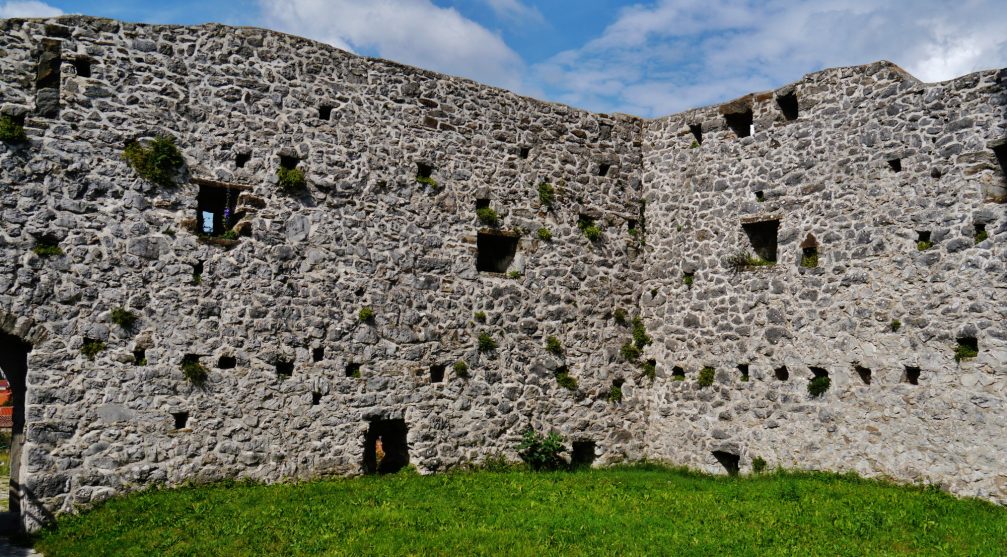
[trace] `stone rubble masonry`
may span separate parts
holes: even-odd
[[[501,454],[512,460],[523,429],[555,430],[571,441],[594,441],[597,465],[647,459],[724,473],[713,452],[736,454],[743,474],[758,455],[775,468],[824,469],[938,485],[955,493],[1007,503],[1007,300],[1005,178],[992,147],[1007,136],[1007,71],[983,71],[944,83],[924,84],[888,62],[816,72],[783,89],[653,120],[593,113],[390,62],[364,58],[295,36],[251,28],[138,25],[78,15],[42,20],[0,19],[0,112],[25,121],[28,145],[0,145],[0,328],[31,343],[21,472],[26,526],[143,486],[232,478],[268,481],[360,473],[369,420],[406,420],[410,462],[422,472],[435,472]],[[173,135],[187,165],[178,187],[158,187],[140,178],[121,158],[127,141]],[[200,238],[193,232],[199,190],[234,183],[242,235],[235,242]],[[500,214],[499,232],[520,235],[508,273],[477,272],[477,235],[493,231],[476,217],[477,202]],[[742,224],[778,220],[776,265],[736,269],[729,260],[740,251],[756,253]],[[307,190],[287,194],[276,185],[281,158],[306,172]],[[634,364],[620,355],[641,315],[651,342]],[[195,357],[210,371],[202,389],[185,380],[180,364]],[[832,386],[819,398],[807,394],[813,366],[828,372]],[[111,322],[111,310],[122,306],[140,317],[129,332]],[[955,362],[959,337],[976,337],[979,356]],[[64,255],[41,257],[31,250],[40,239],[56,240]],[[558,198],[550,211],[537,198],[541,182],[554,184]],[[587,216],[603,229],[599,241],[589,241],[577,223]],[[86,338],[108,345],[92,362],[80,353]],[[801,267],[802,246],[817,246],[818,267]],[[477,338],[485,331],[498,343],[495,351],[479,352]],[[696,380],[706,365],[715,369],[714,383],[704,389]],[[573,391],[557,383],[562,370],[578,381]],[[918,385],[906,381],[906,367],[920,367]],[[919,232],[929,232],[933,247],[918,250]],[[656,379],[646,378],[641,362],[656,362]],[[546,350],[549,335],[562,342],[560,355]],[[607,400],[613,384],[621,384],[622,402]],[[453,373],[457,361],[468,363],[469,379]],[[437,186],[416,182],[423,165]],[[431,367],[445,370],[443,382],[431,382]],[[975,242],[976,224],[984,226],[989,238]],[[871,369],[868,385],[854,366]]]

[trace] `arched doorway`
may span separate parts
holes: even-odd
[[[7,507],[1,510],[21,515],[19,473],[21,450],[24,445],[26,382],[28,355],[32,346],[17,337],[0,331],[0,368],[9,385],[9,405],[12,409],[10,419],[10,429],[0,428],[4,440],[9,439],[9,447],[3,448],[9,458],[9,502]],[[0,424],[6,426],[5,422]]]

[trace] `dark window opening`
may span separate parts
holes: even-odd
[[[786,120],[791,121],[798,119],[799,105],[796,93],[791,92],[787,94],[775,97],[778,105]]]
[[[741,113],[725,114],[724,116],[726,124],[736,134],[738,138],[742,138],[750,136],[753,123],[753,113],[750,107],[745,112]]]
[[[918,385],[921,372],[921,368],[913,366],[905,366],[904,371],[903,382],[905,382],[914,385]]]
[[[974,223],[974,238],[977,244],[985,240],[989,237],[985,224],[981,223]]]
[[[250,161],[251,157],[251,152],[238,152],[235,156],[235,162],[236,168],[242,168]]]
[[[312,360],[316,363],[322,361],[324,358],[324,347],[315,347],[312,351]]]
[[[741,376],[742,381],[748,381],[750,376],[749,375],[749,364],[738,364],[737,368]]]
[[[774,374],[777,380],[783,381],[787,381],[789,378],[789,372],[786,366],[782,366],[774,369]]]
[[[283,377],[291,377],[293,373],[294,369],[294,362],[289,360],[282,359],[278,359],[274,363],[277,375]]]
[[[674,366],[672,369],[672,376],[673,380],[685,380],[685,373],[684,369],[680,366]]]
[[[740,459],[739,455],[724,451],[713,451],[712,454],[730,476],[734,476],[738,474],[740,469],[739,465],[740,463]]]
[[[802,256],[800,264],[801,267],[810,268],[814,268],[818,266],[818,248],[814,246],[802,248]]]
[[[743,228],[748,237],[752,247],[758,257],[767,262],[775,262],[777,258],[777,240],[779,220],[770,220],[743,224]]]
[[[379,419],[370,422],[364,443],[363,466],[365,473],[372,474],[376,473],[383,474],[396,472],[407,466],[409,462],[407,439],[408,429],[403,419]]]
[[[78,58],[73,61],[73,65],[76,73],[78,77],[90,78],[92,74],[91,73],[91,60],[84,58]]]
[[[598,176],[603,176],[601,177],[607,176],[608,172],[611,167],[611,163],[600,163],[599,165]]]
[[[430,379],[431,383],[439,383],[443,382],[445,374],[446,366],[442,364],[435,364],[430,367]]]
[[[854,369],[862,381],[866,385],[870,385],[872,378],[872,369],[859,365],[854,365]]]
[[[292,170],[296,168],[301,161],[298,157],[286,155],[280,155],[280,167],[287,170]]]
[[[978,354],[978,342],[976,337],[968,336],[964,337],[958,337],[957,340],[959,351],[964,351],[971,354]]]
[[[322,393],[315,391],[316,392],[312,392],[312,405],[315,406],[319,405],[322,397]]]
[[[931,231],[917,231],[918,237],[917,242],[931,242]]]
[[[204,265],[202,261],[198,261],[198,262],[192,265],[193,269],[193,275],[195,276],[202,275],[204,270]]]
[[[999,144],[993,146],[992,148],[1001,169],[1002,174],[1005,179],[1007,179],[1007,139],[999,141]]]
[[[887,161],[892,171],[897,173],[902,171],[901,158],[895,158]]]
[[[487,198],[480,198],[476,200],[475,206],[477,210],[490,207],[491,200]]]
[[[223,355],[218,358],[217,367],[220,369],[234,369],[236,366],[236,357],[227,355]]]
[[[321,105],[319,108],[319,119],[326,121],[330,120],[331,114],[334,107],[327,105]]]
[[[628,219],[627,222],[628,231],[632,234],[633,232],[634,234],[638,227],[638,221],[633,219]]]
[[[345,368],[345,376],[351,378],[361,378],[361,364],[352,362],[346,364]]]
[[[189,416],[188,412],[173,412],[171,414],[174,420],[174,428],[178,430],[186,428]]]
[[[518,245],[518,237],[484,233],[479,233],[477,239],[477,270],[482,272],[505,273],[513,261]]]
[[[146,365],[146,358],[144,349],[135,349],[133,352],[134,364],[139,366]]]
[[[703,132],[701,122],[696,124],[689,124],[689,128],[695,140],[696,144],[701,145],[703,142]]]
[[[764,191],[760,190],[754,192],[756,199],[757,202],[765,202],[766,198],[765,197]]]
[[[417,163],[417,178],[430,178],[433,171],[433,167],[427,164],[423,163]]]
[[[236,210],[238,196],[240,192],[231,188],[200,185],[197,197],[197,232],[204,235],[219,236],[230,230],[237,221]]]
[[[521,159],[527,159],[529,156],[530,152],[530,148],[528,147],[520,147],[518,153],[518,157]]]
[[[587,468],[591,467],[596,457],[596,443],[593,441],[582,440],[572,442],[571,464],[571,468],[575,469],[580,468]]]

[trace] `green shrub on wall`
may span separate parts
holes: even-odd
[[[304,172],[298,168],[286,168],[281,166],[277,169],[278,183],[279,187],[288,193],[303,190],[307,185]]]
[[[565,451],[562,437],[555,433],[543,435],[530,428],[523,433],[522,441],[518,447],[518,453],[520,457],[531,469],[536,471],[547,470],[557,470],[563,468],[566,463],[560,455]]]
[[[145,146],[136,141],[132,141],[128,143],[123,153],[123,157],[127,163],[131,167],[144,179],[154,184],[167,187],[175,185],[178,174],[185,163],[181,153],[175,145],[174,138],[167,136],[158,136]]]
[[[697,382],[700,387],[707,387],[713,385],[715,377],[715,368],[708,366],[706,366],[701,369]]]
[[[27,141],[27,137],[24,131],[23,125],[19,124],[10,115],[0,115],[0,141],[8,143],[22,143]]]
[[[117,307],[112,310],[111,317],[112,322],[118,325],[125,330],[129,330],[134,324],[138,318],[137,315],[132,312],[121,307]]]

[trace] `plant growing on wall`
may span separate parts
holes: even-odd
[[[831,382],[830,376],[823,375],[822,376],[818,376],[810,380],[807,387],[808,392],[811,397],[816,398],[821,396],[830,388]]]
[[[416,182],[430,187],[433,189],[438,189],[439,185],[437,181],[431,177],[427,176],[418,175],[414,178]]]
[[[565,462],[560,455],[565,451],[562,437],[552,432],[547,435],[543,435],[529,428],[523,434],[521,443],[517,446],[519,457],[534,471],[549,470],[557,470],[565,466]]]
[[[958,344],[955,350],[954,357],[957,364],[964,360],[974,358],[978,356],[978,347],[970,345],[959,340]]]
[[[656,379],[656,363],[652,361],[647,361],[640,364],[642,375],[646,378],[652,381]]]
[[[818,253],[809,253],[807,254],[803,254],[801,259],[800,266],[806,268],[816,268],[818,265]]]
[[[601,228],[596,224],[593,218],[582,215],[578,220],[577,226],[588,240],[592,242],[596,242],[601,239],[602,232]]]
[[[130,330],[138,318],[137,315],[132,312],[121,307],[116,307],[111,312],[111,318],[112,322],[118,325],[125,330]]]
[[[476,211],[479,221],[483,224],[489,226],[499,226],[499,216],[497,212],[490,207],[479,207]]]
[[[642,350],[644,348],[652,343],[651,337],[647,334],[645,326],[641,318],[639,317],[635,317],[632,322],[632,331],[633,341],[636,347]]]
[[[487,319],[487,315],[486,312],[482,311],[476,311],[473,315],[475,320],[481,323],[485,323]]]
[[[488,332],[484,331],[478,335],[478,348],[480,352],[490,352],[497,349],[498,346],[497,343]]]
[[[766,460],[759,456],[757,456],[752,459],[752,469],[755,474],[760,474],[766,470],[767,464]]]
[[[633,342],[628,342],[621,346],[620,353],[623,358],[629,362],[636,362],[641,355],[641,351]]]
[[[925,251],[933,246],[933,242],[929,240],[921,240],[917,242],[917,247],[918,251]]]
[[[551,183],[543,182],[538,185],[538,195],[541,205],[548,209],[552,208],[555,201],[555,190]]]
[[[52,240],[44,239],[39,239],[32,249],[33,253],[41,257],[47,258],[48,257],[60,256],[64,254],[63,250]]]
[[[537,234],[538,238],[543,241],[551,241],[553,237],[551,231],[547,228],[543,227],[538,229]]]
[[[893,319],[890,323],[889,327],[892,332],[898,332],[900,329],[902,324],[901,324],[900,320],[896,319]]]
[[[713,385],[715,377],[715,368],[708,366],[704,366],[701,370],[698,377],[697,384],[701,387],[707,387]]]
[[[453,371],[457,377],[465,379],[470,377],[469,370],[468,366],[465,361],[459,359],[453,366]]]
[[[16,122],[10,115],[0,115],[0,141],[7,143],[22,143],[27,141],[27,137],[24,131],[23,125]]]
[[[752,268],[770,266],[775,265],[775,261],[764,260],[759,257],[750,255],[746,250],[740,250],[727,258],[727,264],[735,272],[740,272]]]
[[[616,308],[613,313],[613,318],[617,324],[622,325],[627,325],[627,313],[625,309],[621,308]]]
[[[546,343],[545,347],[547,351],[555,355],[559,356],[563,354],[563,348],[561,343],[556,336],[550,336],[546,338]]]
[[[578,386],[576,379],[570,375],[566,368],[561,368],[555,375],[558,385],[569,390],[576,390]]]
[[[208,369],[200,363],[198,357],[192,356],[185,356],[181,363],[181,369],[186,380],[198,387],[202,387],[205,383],[208,377]]]
[[[307,185],[304,171],[298,168],[287,168],[282,166],[277,169],[278,185],[281,189],[289,193],[297,192],[304,189]]]
[[[98,354],[106,349],[106,343],[100,340],[86,338],[81,348],[81,352],[84,356],[93,361]]]
[[[621,402],[623,398],[623,393],[621,387],[616,385],[612,385],[606,397],[608,402],[615,404]]]
[[[127,144],[123,153],[124,160],[144,179],[154,184],[167,187],[174,185],[179,172],[185,163],[181,153],[175,145],[174,138],[167,136],[158,136],[145,146],[136,141],[132,141]]]
[[[364,306],[359,310],[358,315],[358,321],[365,323],[372,323],[375,317],[375,313],[373,309],[368,306]]]

